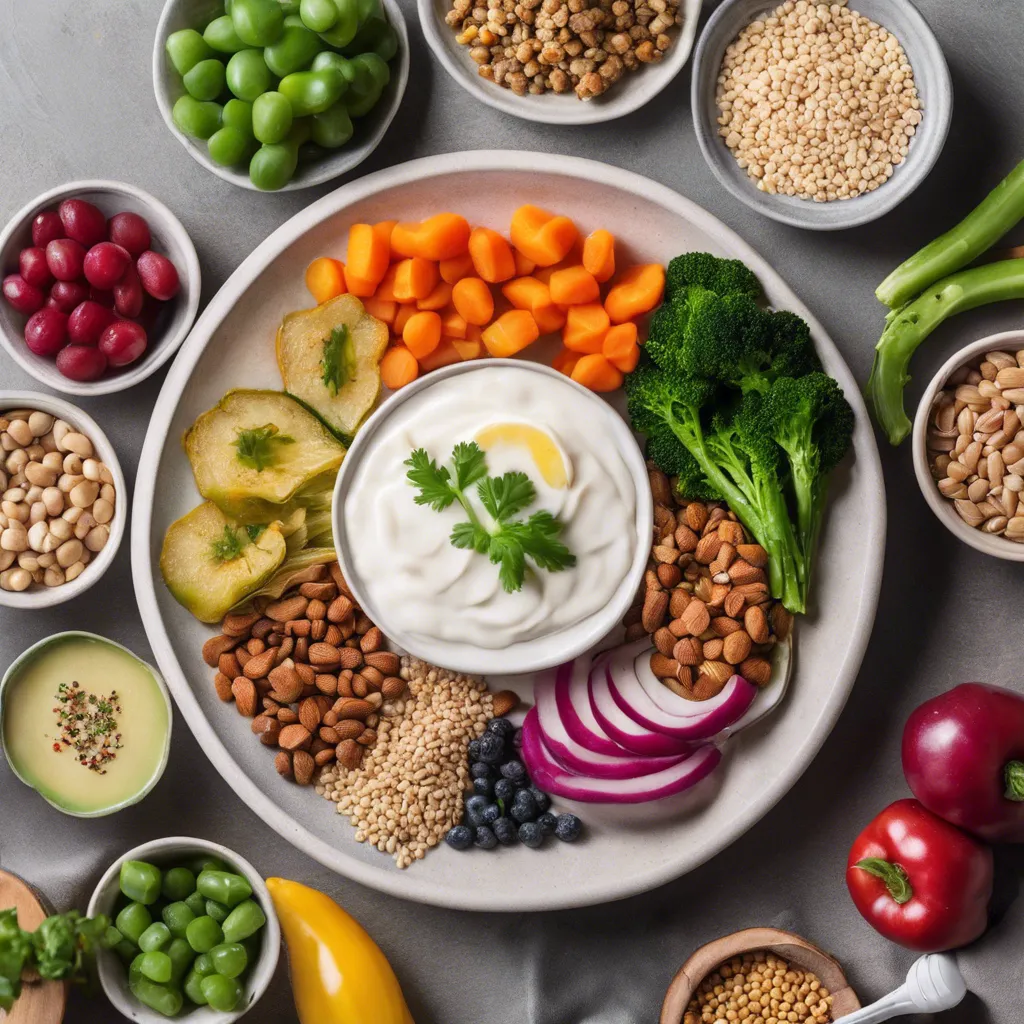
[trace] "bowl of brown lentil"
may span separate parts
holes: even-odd
[[[691,96],[693,119],[701,151],[714,174],[731,193],[756,211],[786,224],[813,230],[840,230],[876,220],[908,197],[932,170],[947,137],[952,111],[952,84],[941,48],[926,22],[909,0],[841,0],[828,4],[802,0],[725,0],[711,17],[695,49]]]
[[[437,59],[460,86],[491,107],[531,121],[567,125],[598,123],[629,115],[662,91],[685,65],[693,47],[702,0],[416,0],[423,32]]]
[[[714,1024],[718,1021],[744,1020],[746,1024],[828,1024],[861,1007],[837,960],[798,935],[771,928],[751,928],[725,936],[698,949],[681,967],[665,996],[659,1024]]]

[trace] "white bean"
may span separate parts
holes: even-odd
[[[41,445],[37,443],[34,443],[26,449],[26,453],[30,461],[40,461],[45,454],[45,451]]]
[[[95,553],[101,551],[105,546],[109,538],[110,531],[108,526],[104,525],[97,525],[89,532],[84,541],[85,547],[90,551]]]
[[[106,465],[105,463],[100,463],[100,479],[102,483],[112,485],[114,481],[112,472]]]
[[[12,452],[20,446],[18,444],[6,430],[1,432],[0,433],[0,447],[2,447],[5,452]]]
[[[75,506],[70,506],[65,509],[61,516],[64,520],[73,525],[76,524],[83,511],[82,509]]]
[[[85,569],[85,562],[79,561],[65,569],[65,582],[71,582],[79,576],[80,576]]]
[[[36,522],[28,531],[28,542],[31,549],[36,552],[41,552],[44,550],[43,545],[46,538],[49,534],[49,529],[46,521]]]
[[[37,558],[40,568],[48,568],[56,564],[56,555],[54,551],[49,551],[38,555]]]
[[[12,551],[0,550],[0,571],[6,570],[8,568],[12,565],[17,557],[16,553]]]
[[[33,552],[26,551],[18,554],[18,563],[19,567],[26,569],[31,572],[35,572],[40,566],[37,555]]]
[[[100,481],[100,463],[92,458],[84,460],[82,471],[87,480],[96,481]]]
[[[55,566],[53,566],[45,570],[42,583],[48,587],[54,587],[62,585],[65,581],[63,570]]]
[[[20,522],[27,522],[29,515],[29,509],[27,505],[21,504],[17,504],[11,501],[5,500],[0,503],[0,508],[9,520]]]
[[[44,488],[51,486],[56,482],[57,476],[56,472],[52,469],[39,462],[29,462],[24,469],[26,477],[30,483]]]
[[[25,501],[30,505],[41,500],[43,488],[33,484],[27,488],[26,492]]]
[[[62,542],[62,540],[51,532],[49,532],[43,542],[42,547],[42,553],[48,553],[53,552],[59,547]]]
[[[33,411],[28,418],[28,424],[34,437],[39,438],[43,438],[51,429],[54,423],[54,417],[50,414],[39,411]]]
[[[41,461],[44,466],[58,474],[62,471],[63,461],[60,452],[52,451],[44,455]]]
[[[72,524],[62,518],[58,517],[49,523],[49,532],[62,542],[70,539],[74,532]]]
[[[76,432],[70,432],[65,434],[58,446],[65,451],[70,451],[80,456],[84,459],[93,455],[93,446],[89,439],[83,434]]]
[[[46,508],[48,514],[52,517],[58,517],[64,508],[64,496],[57,486],[52,486],[44,489],[42,496],[42,500]]]
[[[112,506],[116,504],[116,493],[112,484],[108,483],[104,483],[100,490],[99,497],[109,502]]]
[[[96,481],[82,480],[70,491],[69,496],[71,503],[76,506],[84,509],[90,507],[96,499],[99,493],[99,485]]]
[[[56,419],[53,425],[52,432],[54,442],[57,450],[65,450],[62,446],[62,442],[64,438],[71,430],[70,425],[61,419]]]
[[[14,419],[9,424],[7,430],[8,435],[21,447],[26,447],[33,443],[34,435],[27,421],[23,419]]]
[[[32,581],[32,575],[26,570],[18,568],[0,572],[0,589],[16,592],[20,592],[26,590]]]
[[[76,476],[81,476],[83,469],[83,461],[81,457],[75,453],[68,453],[63,460],[62,467],[65,474]]]
[[[9,483],[7,474],[4,469],[0,469],[0,492],[4,491],[9,488]]]
[[[76,476],[64,473],[60,476],[57,482],[58,488],[67,495],[83,478],[80,476]]]
[[[16,504],[24,502],[26,496],[26,492],[24,488],[16,487],[10,487],[2,494],[3,500],[12,502]]]
[[[10,551],[21,552],[28,548],[28,541],[27,532],[23,526],[18,522],[14,522],[0,534],[0,548]]]
[[[62,568],[66,568],[78,561],[81,556],[83,548],[82,542],[76,538],[65,542],[56,551],[57,564]]]
[[[30,507],[30,511],[29,522],[30,526],[39,523],[45,523],[48,519],[48,514],[44,503],[40,500],[33,503]]]
[[[27,464],[29,460],[27,453],[24,449],[18,448],[9,455],[5,462],[5,467],[8,473],[13,476],[22,471]]]
[[[102,524],[108,523],[112,518],[114,510],[110,502],[102,498],[98,498],[93,505],[91,511],[96,522]]]
[[[54,453],[58,454],[56,443],[54,440],[52,430],[40,439],[40,444],[46,454]]]

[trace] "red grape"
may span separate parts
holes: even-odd
[[[113,288],[114,307],[119,314],[125,317],[132,318],[138,317],[142,310],[145,297],[139,276],[133,264],[129,263],[122,278]]]
[[[129,320],[118,320],[106,327],[99,338],[99,349],[107,358],[111,366],[119,367],[128,365],[136,360],[145,352],[147,345],[146,331],[140,325]]]
[[[67,340],[68,316],[58,310],[44,307],[30,317],[24,329],[24,337],[28,348],[37,355],[45,357],[53,357],[62,349]]]
[[[63,225],[66,236],[88,248],[107,238],[107,227],[106,220],[102,212],[92,204],[80,199],[67,199],[60,204],[58,210],[59,217]]]
[[[83,263],[83,270],[86,280],[95,287],[104,290],[111,289],[124,275],[126,269],[131,263],[131,255],[122,247],[112,242],[104,241],[95,245],[86,253]]]
[[[57,308],[66,313],[70,313],[78,305],[90,297],[89,290],[83,282],[75,281],[57,281],[50,289],[50,298]]]
[[[21,276],[27,283],[41,289],[49,286],[53,279],[46,261],[46,254],[43,248],[35,247],[30,247],[22,250],[19,256],[19,268]]]
[[[45,249],[46,245],[51,241],[66,237],[64,226],[59,215],[53,211],[45,211],[38,214],[32,222],[32,233],[33,245]]]
[[[11,274],[4,278],[2,288],[3,295],[7,301],[16,311],[25,315],[32,315],[42,308],[45,300],[44,294],[40,289],[28,284],[19,274]]]
[[[67,378],[81,382],[90,382],[101,378],[107,369],[107,357],[96,347],[85,345],[69,345],[58,353],[56,361],[57,369]]]
[[[69,238],[50,241],[45,250],[47,266],[54,277],[61,281],[75,281],[81,278],[86,250],[80,243]]]
[[[180,286],[178,273],[173,263],[166,257],[152,251],[146,251],[137,260],[136,267],[144,289],[155,298],[164,301],[171,299],[178,293]]]
[[[112,311],[94,301],[87,300],[78,306],[69,316],[67,328],[69,340],[72,344],[97,345],[102,332],[116,319]]]
[[[144,218],[137,214],[130,212],[121,212],[111,218],[108,225],[109,237],[110,241],[118,244],[128,251],[133,257],[137,257],[150,248],[151,242],[151,236],[148,224]]]

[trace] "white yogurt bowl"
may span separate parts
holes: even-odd
[[[508,359],[490,359],[453,365],[420,378],[387,399],[361,428],[344,461],[336,483],[332,512],[335,542],[341,568],[358,603],[388,637],[405,650],[432,663],[463,672],[492,675],[531,672],[559,665],[594,647],[619,625],[637,592],[649,558],[653,506],[645,460],[626,422],[603,399],[550,368],[537,363]],[[373,458],[383,429],[397,410],[414,397],[459,375],[484,372],[507,366],[541,376],[565,389],[567,398],[586,402],[588,422],[602,423],[628,473],[635,496],[634,513],[635,537],[630,538],[631,554],[627,571],[609,589],[609,598],[603,606],[570,625],[500,647],[486,647],[467,640],[458,642],[412,632],[397,620],[393,603],[376,601],[354,558],[355,541],[346,525],[346,509],[350,496],[357,490],[365,461]],[[423,516],[435,514],[424,506]]]

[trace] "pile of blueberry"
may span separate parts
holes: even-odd
[[[489,722],[483,736],[469,743],[468,750],[473,791],[465,797],[464,823],[453,827],[446,835],[446,843],[455,850],[465,850],[474,845],[487,851],[500,845],[512,846],[519,842],[530,848],[540,848],[547,836],[552,835],[565,842],[572,842],[580,836],[582,825],[578,817],[569,813],[557,815],[550,812],[551,798],[531,784],[526,768],[518,756],[516,728],[506,718],[494,718]]]

